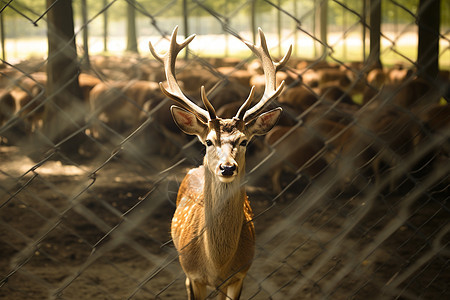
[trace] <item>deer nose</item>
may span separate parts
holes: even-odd
[[[221,164],[219,167],[221,171],[221,175],[224,176],[233,176],[235,171],[237,167],[236,164],[227,165]]]

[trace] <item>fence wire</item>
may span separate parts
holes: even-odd
[[[33,27],[46,28],[50,14],[62,1],[57,0],[44,7],[28,1],[1,1],[3,56],[0,72],[0,299],[185,299],[184,275],[169,233],[178,187],[187,170],[202,163],[205,150],[196,138],[181,133],[172,120],[169,108],[173,103],[160,92],[158,83],[165,80],[163,66],[151,57],[147,47],[149,39],[161,52],[167,50],[170,33],[176,24],[180,25],[179,36],[199,33],[187,52],[177,60],[177,76],[184,92],[193,99],[200,99],[200,88],[203,84],[220,117],[232,117],[254,84],[256,93],[262,94],[265,80],[259,63],[242,41],[253,41],[256,26],[265,30],[272,57],[281,57],[291,43],[295,54],[276,77],[287,82],[285,92],[270,105],[284,108],[279,124],[267,135],[253,139],[247,150],[247,189],[254,215],[256,234],[256,254],[244,284],[243,299],[445,299],[450,297],[450,251],[449,162],[450,140],[449,75],[450,61],[448,19],[441,19],[439,59],[441,70],[437,79],[419,77],[415,57],[417,46],[403,48],[404,41],[417,38],[418,10],[395,0],[381,2],[389,8],[381,27],[381,59],[402,62],[376,69],[366,64],[366,35],[370,30],[367,7],[352,1],[224,1],[221,6],[212,1],[173,1],[158,5],[151,1],[102,1],[91,7],[83,21],[75,20],[75,33],[66,43],[76,43],[78,73],[62,68],[63,84],[54,88],[55,77],[46,74],[53,57],[37,58],[11,57],[5,44],[14,41],[11,30],[27,32]],[[136,49],[119,55],[126,43],[121,23],[112,18],[108,37],[102,42],[97,34],[106,28],[99,25],[107,16],[123,16],[128,7],[135,11],[138,34]],[[329,24],[320,30],[320,11],[327,4]],[[72,82],[78,82],[79,93],[64,94]],[[112,54],[89,53],[100,44]],[[90,31],[89,47],[83,43],[83,33]],[[395,19],[401,14],[407,21]]]

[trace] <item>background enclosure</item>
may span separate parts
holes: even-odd
[[[161,94],[158,83],[165,80],[162,66],[152,58],[147,48],[150,40],[160,52],[166,51],[173,26],[180,25],[178,40],[193,33],[197,34],[188,51],[180,53],[176,73],[185,93],[197,101],[203,84],[220,117],[234,115],[237,103],[242,104],[254,84],[258,94],[265,88],[260,64],[241,40],[254,41],[258,26],[264,30],[273,59],[280,58],[293,43],[293,57],[277,76],[288,83],[284,93],[271,105],[284,107],[282,120],[269,136],[255,140],[248,146],[248,193],[253,210],[257,237],[256,256],[244,285],[243,299],[316,299],[331,298],[444,299],[450,297],[449,235],[449,135],[450,3],[446,1],[387,0],[347,1],[259,1],[107,1],[32,1],[0,1],[2,59],[0,69],[0,299],[179,299],[185,297],[184,276],[170,238],[170,224],[178,185],[188,169],[200,164],[205,150],[194,138],[181,133],[172,121],[169,110],[172,102]]]

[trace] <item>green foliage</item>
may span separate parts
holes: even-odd
[[[8,4],[8,3],[9,1],[4,0],[0,0],[0,3],[2,8],[7,4],[9,5],[3,10],[2,14],[8,17],[19,17],[23,18],[22,14],[33,20],[37,19],[37,17],[43,14],[45,10],[46,6],[46,0],[15,0]]]
[[[450,1],[441,0],[441,21],[441,28],[450,27]]]
[[[265,13],[276,14],[276,6],[280,6],[306,23],[314,18],[314,6],[324,0],[249,0],[245,1],[239,0],[187,0],[188,16],[192,18],[210,15],[211,10],[221,16],[231,18],[235,17],[237,12],[250,15],[253,2],[257,16]],[[345,26],[349,27],[359,22],[362,15],[364,0],[359,1],[347,0],[328,0],[328,25]],[[415,24],[419,0],[382,0],[382,24]],[[183,16],[183,0],[156,1],[152,0],[136,0],[137,18],[144,19],[151,17],[160,18]],[[7,25],[13,19],[19,22],[13,24],[20,24],[28,22],[23,16],[35,21],[46,11],[46,0],[14,0],[6,7],[2,13],[6,18]],[[99,19],[103,13],[107,12],[109,21],[125,20],[128,2],[124,0],[87,0],[88,8],[88,20],[98,16]],[[450,1],[441,0],[441,31],[445,32],[450,25]],[[28,35],[27,30],[31,34],[37,30],[19,29],[6,27],[7,36]],[[81,0],[72,0],[73,7],[76,21],[81,19]],[[40,29],[45,29],[45,16],[38,24]],[[297,12],[292,12],[293,2],[297,1]],[[6,5],[7,0],[0,0],[1,5]],[[98,20],[99,24],[103,21]]]
[[[363,1],[340,0],[341,5],[333,1],[329,1],[328,10],[328,24],[333,25],[337,25],[341,26],[345,24],[349,25],[353,23],[359,22],[360,16],[358,15],[362,15],[363,7]]]
[[[254,1],[257,13],[269,12],[276,9],[275,6],[289,7],[292,2],[298,0],[250,0],[245,1],[239,0],[188,0],[188,14],[198,16],[204,16],[209,15],[208,9],[222,15],[226,16],[240,8],[246,13],[250,13],[251,9],[252,3]],[[407,24],[414,22],[414,18],[405,8],[415,14],[417,14],[419,0],[382,0],[382,23],[392,23]],[[144,15],[161,16],[181,16],[183,12],[183,0],[160,1],[150,0],[137,0],[136,7],[138,11],[138,18]],[[342,0],[334,1],[329,0],[328,13],[328,21],[330,25],[343,25],[345,18],[351,18],[346,20],[347,23],[358,22],[359,16],[350,11],[346,11],[345,6],[361,15],[362,15],[363,1]],[[8,7],[1,13],[8,17],[17,17],[24,18],[16,10],[34,20],[45,12],[46,6],[46,0],[16,0],[8,4],[12,7]],[[110,20],[126,19],[125,11],[128,4],[127,0],[87,0],[88,6],[88,18],[91,18],[97,14],[106,10],[105,8],[109,3],[114,2],[107,10]],[[450,26],[450,1],[445,1],[441,0],[441,26]],[[298,7],[313,7],[315,0],[305,0],[298,3]],[[79,17],[81,1],[73,0],[73,6],[75,13],[75,17]],[[2,6],[9,2],[6,0],[0,0]],[[302,11],[297,14],[302,15]]]
[[[389,23],[408,24],[414,22],[415,18],[409,13],[417,14],[417,11],[419,0],[410,0],[396,1],[394,2],[390,0],[382,1],[382,23]],[[402,6],[396,4],[398,3]]]

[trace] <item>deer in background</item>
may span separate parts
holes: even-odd
[[[265,105],[280,94],[284,85],[283,81],[277,88],[275,74],[286,62],[290,57],[292,46],[280,62],[275,63],[270,56],[263,31],[259,28],[260,46],[244,42],[262,62],[266,80],[265,91],[260,101],[250,108],[254,95],[254,86],[246,100],[233,118],[223,119],[217,116],[215,110],[207,98],[204,87],[201,87],[201,97],[206,110],[200,107],[187,98],[182,92],[175,76],[175,62],[178,54],[196,35],[191,35],[180,44],[176,42],[177,26],[171,36],[169,51],[164,55],[158,55],[150,42],[150,51],[156,59],[163,63],[168,85],[167,89],[160,83],[161,89],[165,95],[178,103],[170,108],[174,121],[184,133],[197,136],[206,147],[206,152],[202,166],[190,170],[181,183],[177,197],[177,207],[172,220],[171,229],[172,238],[179,255],[179,261],[186,275],[186,286],[189,299],[206,299],[208,286],[216,289],[221,299],[240,299],[244,278],[253,260],[255,244],[255,235],[251,208],[244,187],[246,146],[253,136],[266,134],[276,123],[280,116],[282,109],[278,108],[262,113]]]

